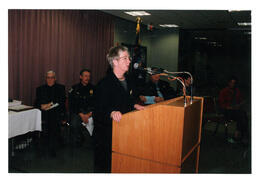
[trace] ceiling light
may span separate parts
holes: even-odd
[[[195,39],[203,40],[207,40],[207,38],[205,37],[195,37]]]
[[[251,26],[251,23],[249,22],[238,22],[237,24],[240,26]]]
[[[251,35],[251,32],[244,32],[244,34],[249,35]]]
[[[242,10],[240,10],[227,10],[230,12],[238,12]]]
[[[210,45],[216,46],[217,44],[217,42],[211,41],[213,42],[208,42],[209,46]]]
[[[159,24],[159,26],[164,27],[170,27],[168,28],[176,27],[180,27],[178,25],[172,24]]]
[[[237,12],[246,11],[250,11],[248,10],[227,10],[230,12]]]
[[[133,16],[147,16],[152,14],[145,12],[147,11],[128,11],[130,12],[125,12],[125,13],[130,15]]]

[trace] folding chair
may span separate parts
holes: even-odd
[[[218,110],[218,107],[216,101],[217,100],[215,97],[209,96],[205,96],[204,99],[203,117],[203,125],[204,127],[207,122],[216,122],[216,126],[214,131],[213,134],[213,135],[217,135],[216,134],[219,128],[220,124],[224,124],[225,128],[225,136],[227,139],[228,135],[228,127],[232,121],[233,120],[227,120],[224,115],[225,114],[221,114]]]

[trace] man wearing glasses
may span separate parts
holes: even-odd
[[[56,83],[56,76],[54,71],[48,71],[46,74],[46,84],[45,84],[41,86],[36,89],[36,107],[40,109],[42,112],[42,119],[43,138],[46,145],[47,152],[51,157],[55,157],[56,155],[56,148],[60,134],[60,124],[66,120],[66,115],[65,102],[66,98],[65,91],[65,86],[60,84]]]
[[[140,110],[144,109],[144,107],[135,103],[132,95],[133,89],[131,80],[124,74],[129,70],[130,60],[129,54],[127,48],[123,46],[115,46],[117,47],[112,47],[107,55],[107,59],[112,69],[98,84],[95,91],[95,111],[93,112],[94,126],[94,132],[93,134],[95,142],[95,172],[111,172],[111,161],[112,139],[112,120],[118,122],[122,119],[122,114],[126,113],[135,109]]]

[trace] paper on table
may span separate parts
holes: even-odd
[[[34,106],[20,105],[16,105],[14,106],[9,106],[8,109],[11,110],[16,111],[20,111],[30,109],[34,108],[32,107]]]
[[[88,123],[86,124],[82,122],[82,125],[85,126],[88,131],[90,135],[91,137],[92,135],[94,127],[93,120],[93,119],[91,116],[88,120]]]
[[[21,105],[22,101],[14,100],[12,102],[8,102],[8,105],[9,107]]]
[[[58,103],[54,103],[56,104],[53,104],[50,108],[46,109],[46,111],[56,107],[60,105]]]

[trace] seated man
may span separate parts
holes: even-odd
[[[147,105],[157,103],[166,100],[176,97],[176,94],[173,88],[171,87],[170,86],[168,82],[161,80],[160,79],[160,74],[152,74],[149,81],[147,82],[140,93],[140,95],[139,97],[142,102]],[[152,68],[152,72],[153,71],[157,70],[157,68]]]
[[[42,112],[43,132],[46,136],[45,137],[48,150],[49,154],[54,157],[55,155],[56,157],[56,148],[58,141],[60,137],[60,128],[61,122],[62,122],[66,121],[66,117],[65,102],[66,98],[65,91],[65,86],[60,84],[56,83],[56,79],[55,72],[49,70],[46,74],[46,84],[45,84],[41,86],[36,89],[36,107],[40,109]]]
[[[69,106],[71,118],[71,123],[72,141],[74,145],[79,146],[82,144],[83,138],[83,131],[87,132],[88,131],[84,128],[88,123],[89,119],[92,115],[93,105],[93,99],[94,87],[90,82],[89,84],[90,78],[90,70],[86,69],[82,69],[80,73],[80,83],[77,84],[72,86],[71,90],[69,92]]]
[[[234,140],[230,138],[230,142],[234,142],[238,140],[244,138],[246,141],[248,138],[248,119],[246,113],[246,112],[241,109],[242,99],[242,97],[240,91],[236,86],[237,82],[237,78],[233,77],[231,77],[228,81],[228,82],[227,86],[220,91],[219,98],[219,104],[221,109],[227,120],[233,120],[237,122],[237,129],[235,133]]]

